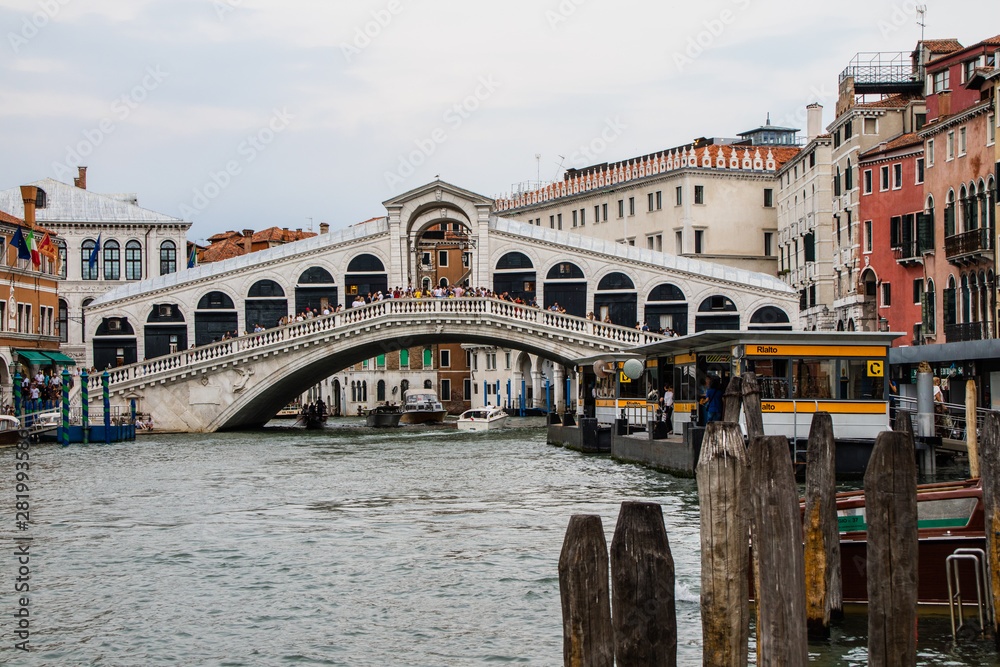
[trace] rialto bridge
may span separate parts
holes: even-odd
[[[451,343],[475,343],[519,349],[562,364],[603,351],[617,351],[648,342],[653,335],[636,331],[636,322],[648,322],[653,330],[668,326],[681,335],[707,329],[790,328],[798,307],[797,295],[774,277],[507,220],[491,214],[493,201],[438,180],[385,202],[387,216],[305,240],[123,286],[98,297],[84,313],[89,365],[112,369],[112,391],[116,404],[139,396],[160,427],[202,432],[263,422],[311,384],[364,359],[412,346]],[[492,299],[398,299],[351,309],[356,296],[403,287],[425,288],[439,284],[465,284],[536,301],[541,308],[522,307]],[[347,310],[277,327],[283,316],[342,304]],[[252,331],[259,324],[267,331],[224,340],[227,333]],[[548,310],[557,303],[566,314]]]

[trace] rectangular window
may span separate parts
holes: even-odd
[[[901,163],[897,163],[893,165],[893,189],[900,189],[902,186],[902,167]]]
[[[924,282],[922,278],[918,278],[913,280],[913,304],[920,304],[922,295],[924,291]]]
[[[508,371],[511,367],[511,353],[506,351],[505,356],[505,361],[506,365],[505,367]]]
[[[654,249],[655,240],[654,236],[647,236],[647,247],[650,251]]]
[[[694,189],[694,204],[704,204],[704,186],[696,185]]]
[[[423,354],[423,365],[424,369],[431,369],[433,362],[432,348],[425,348]]]
[[[966,83],[970,81],[973,76],[978,63],[978,58],[969,60],[962,63],[962,83]]]
[[[872,221],[864,221],[864,238],[865,252],[872,252],[872,246],[873,242],[872,235]]]
[[[577,210],[573,210],[572,213],[572,227],[575,227],[574,228],[578,226],[578,214]]]
[[[815,249],[815,236],[813,232],[808,232],[803,237],[803,248],[804,262],[816,262]]]
[[[408,349],[402,349],[399,353],[399,363],[401,368],[409,368],[409,354]]]
[[[472,383],[471,379],[467,378],[463,380],[463,400],[467,401],[471,401],[472,397]]]
[[[967,151],[967,127],[963,127],[959,129],[959,155],[965,155]]]
[[[887,282],[883,282],[881,285],[882,297],[882,306],[887,307],[891,306],[891,284]]]
[[[601,220],[600,210],[600,206],[595,204],[594,209],[594,220],[595,224],[599,223]]]
[[[833,134],[833,139],[834,149],[839,148],[840,144],[840,132],[839,127]]]
[[[933,139],[929,139],[927,143],[926,153],[927,165],[928,167],[932,167],[934,164],[934,153],[935,143]]]
[[[677,231],[675,234],[675,254],[679,255],[683,254],[682,235],[682,231]]]
[[[811,168],[815,167],[815,151],[814,151],[810,153],[809,158],[809,167]]]
[[[602,218],[606,223],[608,219],[608,205],[609,204],[605,203],[601,205],[602,213]]]
[[[557,227],[558,231],[563,229],[562,220],[562,214],[560,213],[558,214],[557,215]]]
[[[902,218],[899,216],[895,216],[890,219],[890,248],[896,248],[901,247],[901,232]]]
[[[580,209],[580,227],[585,226],[586,222],[586,209]]]
[[[846,141],[853,136],[853,121],[849,120],[844,124],[844,140]]]
[[[441,390],[440,394],[440,398],[442,402],[451,400],[451,379],[442,379],[440,382]]]
[[[656,191],[655,195],[656,203],[656,209],[661,211],[662,207],[662,191]]]
[[[446,349],[439,349],[440,368],[450,368],[450,350]]]
[[[662,252],[663,248],[662,239],[662,234],[658,234],[656,235],[656,239],[655,250],[658,252]]]
[[[933,92],[936,93],[942,92],[949,89],[950,81],[949,82],[950,76],[949,69],[944,70],[933,75]]]
[[[871,194],[873,181],[872,176],[872,170],[869,169],[864,171],[864,194]]]
[[[444,250],[438,250],[438,265],[441,267],[448,267],[448,251]]]
[[[549,216],[550,228],[554,229],[555,227],[555,218],[554,214]]]
[[[384,369],[386,365],[386,358],[385,354],[381,354],[376,357],[376,368]]]
[[[624,200],[620,199],[617,203],[618,203],[618,217],[619,219],[624,217]]]
[[[704,230],[695,230],[695,248],[694,252],[697,254],[700,254],[704,252]]]
[[[877,118],[865,118],[863,122],[863,134],[868,135],[875,135],[878,133],[877,128]]]
[[[767,188],[764,191],[764,207],[770,208],[773,207],[773,189]]]
[[[682,205],[682,187],[678,185],[675,189],[676,193],[676,205],[678,206]]]
[[[924,158],[917,158],[916,163],[916,179],[915,184],[922,184],[924,181]]]
[[[630,217],[635,215],[635,198],[633,197],[629,197],[629,213]]]
[[[648,193],[647,197],[648,201],[648,211],[651,211],[650,212],[654,210],[654,193],[650,192],[652,193]]]
[[[995,145],[996,129],[996,123],[994,119],[994,115],[988,115],[987,126],[988,127],[987,134],[987,145]]]
[[[764,232],[764,255],[769,257],[773,255],[773,232]]]
[[[885,191],[890,188],[889,175],[889,165],[881,166],[880,173],[881,178],[880,181],[880,191]]]
[[[953,159],[955,156],[955,139],[954,132],[950,131],[947,135],[947,140],[946,159],[949,160]]]

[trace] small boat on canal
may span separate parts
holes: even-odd
[[[366,418],[366,426],[377,428],[385,428],[398,427],[403,414],[401,406],[395,405],[380,405],[368,411]]]
[[[325,403],[321,400],[314,404],[310,404],[303,406],[301,413],[299,415],[296,423],[302,425],[308,429],[322,429],[327,421],[328,417]]]
[[[482,431],[500,429],[504,428],[508,420],[508,416],[506,412],[499,407],[487,405],[481,408],[474,408],[466,411],[461,414],[458,420],[457,425],[458,430],[469,431]]]
[[[417,424],[433,422],[442,422],[446,414],[445,410],[436,393],[430,389],[406,391],[404,398],[403,413],[399,423],[406,424]]]
[[[20,431],[21,425],[19,420],[13,416],[5,415],[0,415],[0,446],[12,446],[17,444],[20,440]]]

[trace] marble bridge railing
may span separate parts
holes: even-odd
[[[557,332],[578,338],[583,343],[599,339],[617,344],[623,349],[663,340],[662,335],[526,306],[492,298],[464,298],[390,299],[266,330],[109,370],[110,385],[167,373],[175,373],[211,362],[224,362],[251,351],[276,351],[302,340],[329,332],[348,331],[361,325],[374,324],[391,319],[410,318],[415,323],[438,320],[443,316],[480,316],[498,323],[507,322],[536,329],[540,335]],[[96,373],[87,378],[92,396],[99,395],[102,374]]]

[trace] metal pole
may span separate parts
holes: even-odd
[[[68,369],[64,368],[62,375],[62,435],[61,440],[63,446],[68,446],[70,443],[69,429],[70,431],[69,402],[70,385],[71,379]]]
[[[525,405],[526,397],[526,381],[522,378],[521,394],[520,407],[520,416],[524,416]]]
[[[134,439],[135,434],[136,424],[136,416],[137,402],[134,398],[130,400],[130,422],[132,431],[131,434]],[[128,433],[126,433],[126,437],[128,437]]]
[[[567,374],[566,381],[566,387],[565,400],[566,404],[565,411],[568,412],[570,411],[571,399],[571,379],[568,372]]]
[[[110,398],[109,388],[110,376],[106,369],[101,377],[103,395],[105,443],[110,443],[111,439],[111,429]]]
[[[546,384],[545,388],[546,394],[546,414],[551,413],[551,389],[550,384],[548,379],[546,379]]]
[[[483,394],[484,406],[488,405],[489,403],[488,392],[488,384],[484,379],[484,390]]]
[[[80,374],[82,398],[82,420],[81,424],[82,434],[82,440],[84,444],[89,444],[89,379],[85,368]]]
[[[19,372],[17,372],[14,378],[14,384],[12,388],[15,416],[20,419],[22,412],[21,408],[22,390],[22,378]]]
[[[507,384],[507,409],[511,409],[511,381],[512,380],[508,379]]]

